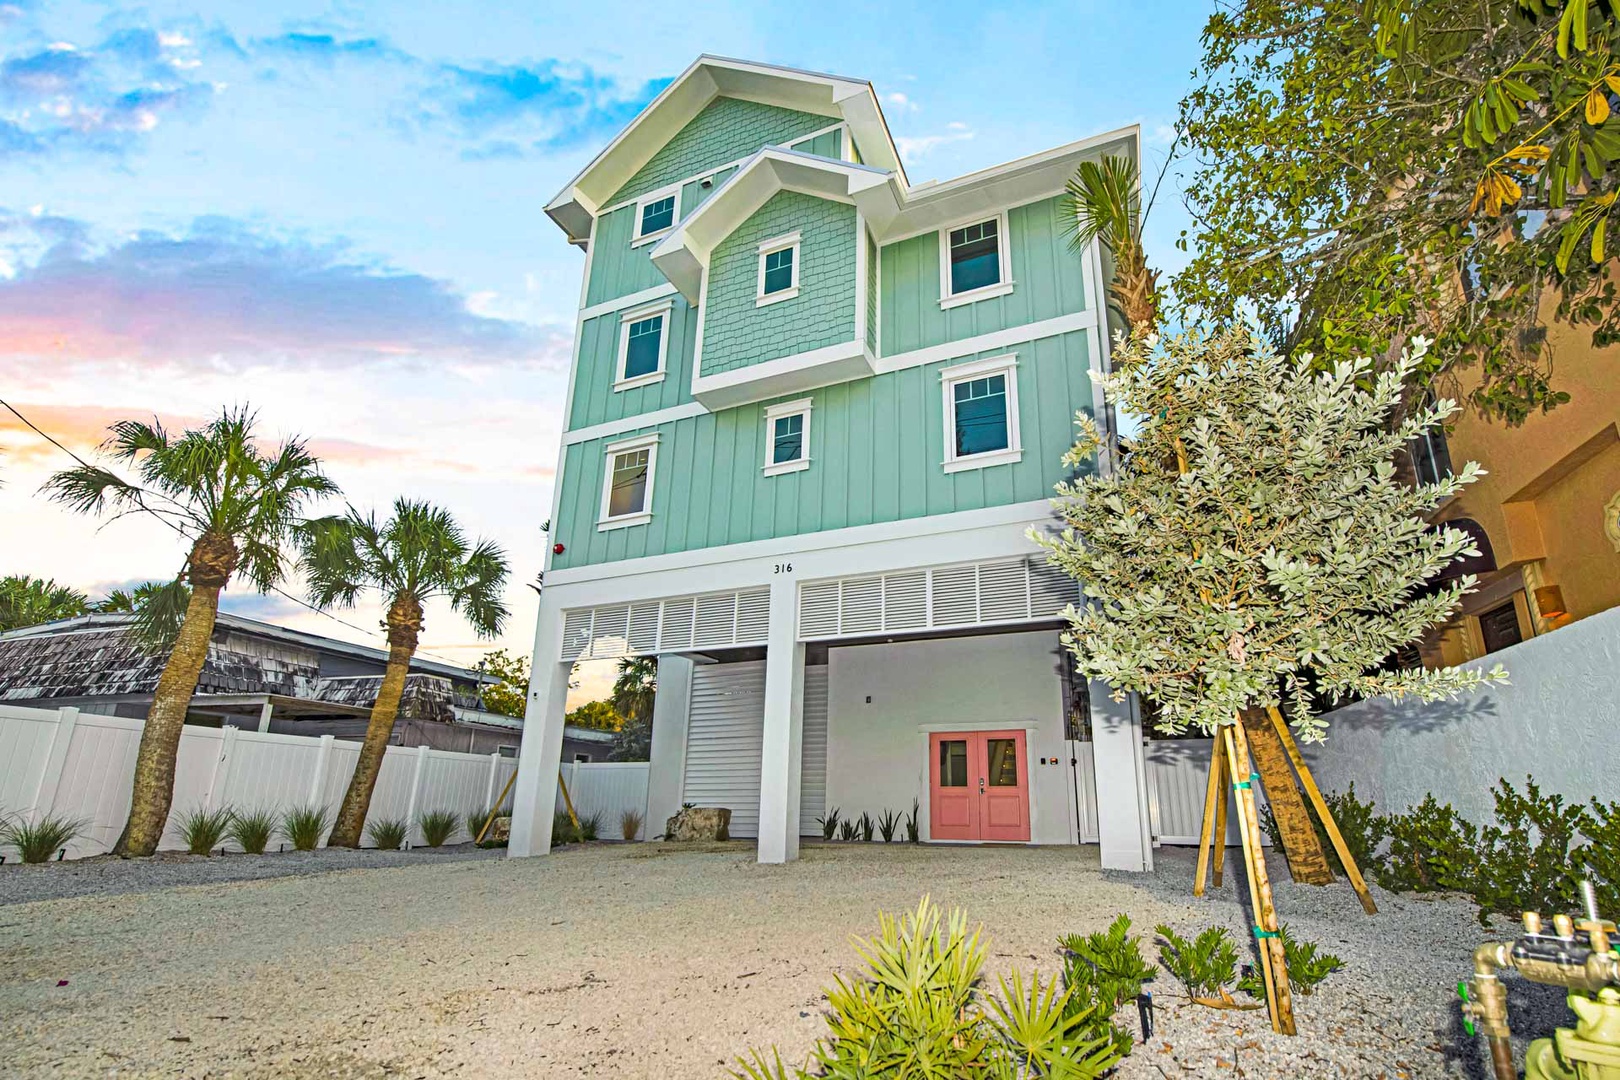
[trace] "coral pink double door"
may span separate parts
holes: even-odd
[[[1030,837],[1029,796],[1024,731],[997,731],[930,733],[930,833],[932,840],[1029,841]]]

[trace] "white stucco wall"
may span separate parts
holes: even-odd
[[[1620,775],[1613,767],[1613,741],[1620,732],[1620,608],[1615,608],[1493,654],[1472,666],[1488,667],[1499,662],[1507,669],[1512,685],[1492,687],[1453,702],[1394,704],[1378,698],[1330,712],[1327,743],[1304,749],[1323,790],[1343,790],[1353,779],[1359,798],[1372,798],[1383,812],[1402,811],[1432,793],[1474,822],[1489,822],[1494,806],[1489,789],[1502,777],[1520,787],[1528,773],[1545,790],[1581,802],[1595,796],[1605,801],[1620,798]]]
[[[838,807],[845,817],[857,817],[864,810],[876,817],[886,808],[909,812],[914,796],[920,801],[923,838],[928,838],[928,736],[919,727],[936,724],[970,724],[985,730],[1035,724],[1025,735],[1031,790],[1031,840],[1036,843],[1072,843],[1072,773],[1068,766],[1063,732],[1057,632],[1043,631],[831,649],[829,659],[827,807]]]

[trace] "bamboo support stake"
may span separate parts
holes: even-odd
[[[1228,749],[1237,797],[1236,801],[1256,925],[1255,930],[1267,980],[1268,1000],[1273,1028],[1281,1034],[1296,1034],[1286,961],[1278,931],[1278,922],[1262,848],[1252,787],[1253,772],[1245,734],[1239,721],[1227,726]]]
[[[1213,884],[1215,888],[1221,888],[1223,881],[1223,873],[1227,842],[1227,807],[1229,794],[1227,784],[1231,772],[1226,755],[1220,752],[1224,741],[1217,736],[1216,743],[1217,751],[1215,765],[1219,779],[1218,786],[1219,795],[1216,810],[1214,833]]]
[[[503,788],[500,797],[496,799],[484,824],[480,830],[475,840],[475,844],[482,843],[485,837],[499,813],[499,808],[503,804],[517,777],[517,770],[515,769]]]
[[[566,782],[559,773],[558,781],[572,825],[576,833],[580,833],[580,823],[573,804]]]
[[[1220,782],[1220,771],[1221,739],[1215,739],[1209,766],[1204,810],[1193,892],[1195,896],[1203,896],[1210,860],[1212,835]],[[1220,837],[1219,843],[1224,843],[1224,837]]]
[[[1370,915],[1377,914],[1377,909],[1361,873],[1298,747],[1284,718],[1276,707],[1270,707],[1268,711],[1273,725],[1277,731],[1290,760],[1338,855],[1348,877],[1366,913]]]

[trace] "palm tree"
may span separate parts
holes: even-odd
[[[509,566],[503,551],[491,541],[481,540],[471,547],[450,513],[429,503],[397,498],[390,521],[379,523],[374,513],[363,516],[351,506],[346,514],[307,522],[300,529],[302,555],[300,563],[308,582],[311,600],[318,606],[352,606],[360,591],[374,588],[389,600],[385,624],[389,649],[387,667],[372,709],[360,755],[328,842],[332,846],[359,847],[373,790],[398,711],[410,663],[422,629],[424,605],[432,598],[445,597],[481,637],[495,637],[501,630],[509,613],[501,599]]]
[[[11,575],[0,579],[0,632],[81,615],[88,611],[88,599],[85,594],[51,580],[19,575]]]
[[[1072,247],[1082,247],[1099,238],[1114,256],[1115,272],[1108,289],[1133,333],[1150,332],[1157,320],[1157,271],[1148,267],[1141,239],[1142,218],[1139,178],[1135,162],[1123,157],[1110,157],[1082,163],[1067,184],[1063,205]]]
[[[144,725],[137,756],[129,820],[113,851],[121,855],[150,856],[161,838],[172,800],[176,757],[186,714],[206,657],[216,618],[220,592],[238,571],[261,593],[274,587],[285,574],[283,548],[309,499],[339,492],[301,441],[290,437],[273,453],[261,453],[254,437],[251,410],[228,410],[202,427],[172,438],[158,422],[121,421],[111,426],[102,454],[134,467],[139,484],[99,465],[86,464],[54,474],[42,488],[55,500],[83,513],[149,514],[164,522],[191,544],[182,574],[192,588]]]
[[[652,717],[656,695],[657,660],[653,657],[632,657],[619,660],[617,677],[613,686],[609,704],[623,719],[616,733],[610,759],[616,761],[647,761],[650,755]]]

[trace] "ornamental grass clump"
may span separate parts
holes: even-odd
[[[437,810],[427,811],[419,815],[417,825],[423,836],[424,846],[437,847],[444,845],[456,832],[460,825],[460,818],[453,810]]]
[[[947,917],[925,896],[916,911],[900,918],[880,913],[879,935],[856,944],[864,970],[847,980],[839,975],[828,990],[828,1030],[802,1068],[785,1065],[774,1048],[768,1056],[756,1050],[737,1061],[733,1076],[747,1080],[807,1080],[811,1077],[861,1078],[904,1077],[908,1080],[957,1080],[964,1077],[1067,1078],[1085,1080],[1102,1076],[1120,1060],[1120,1052],[1110,1039],[1086,1033],[1096,1006],[1076,1008],[1073,993],[1056,979],[1044,981],[1038,973],[999,980],[998,994],[985,994],[981,976],[988,948],[979,929],[969,931],[965,914],[958,909]]]
[[[227,835],[234,812],[228,807],[222,807],[211,811],[201,807],[197,807],[181,816],[177,824],[182,840],[186,843],[188,852],[194,855],[209,855]]]
[[[318,848],[330,825],[330,818],[326,807],[310,805],[287,810],[281,818],[281,831],[297,851],[312,851]]]
[[[407,822],[402,818],[380,818],[368,822],[367,834],[378,850],[398,850],[403,847],[408,837],[409,829]]]
[[[48,814],[33,822],[22,820],[0,824],[0,843],[14,847],[23,863],[43,863],[62,853],[68,843],[83,831],[87,823],[81,819],[66,818]]]
[[[633,808],[622,811],[620,819],[621,835],[625,841],[635,841],[641,832],[644,824],[644,815],[639,811]]]
[[[278,817],[274,810],[260,809],[252,811],[234,813],[227,831],[228,838],[242,848],[244,853],[256,855],[263,854],[276,830]]]

